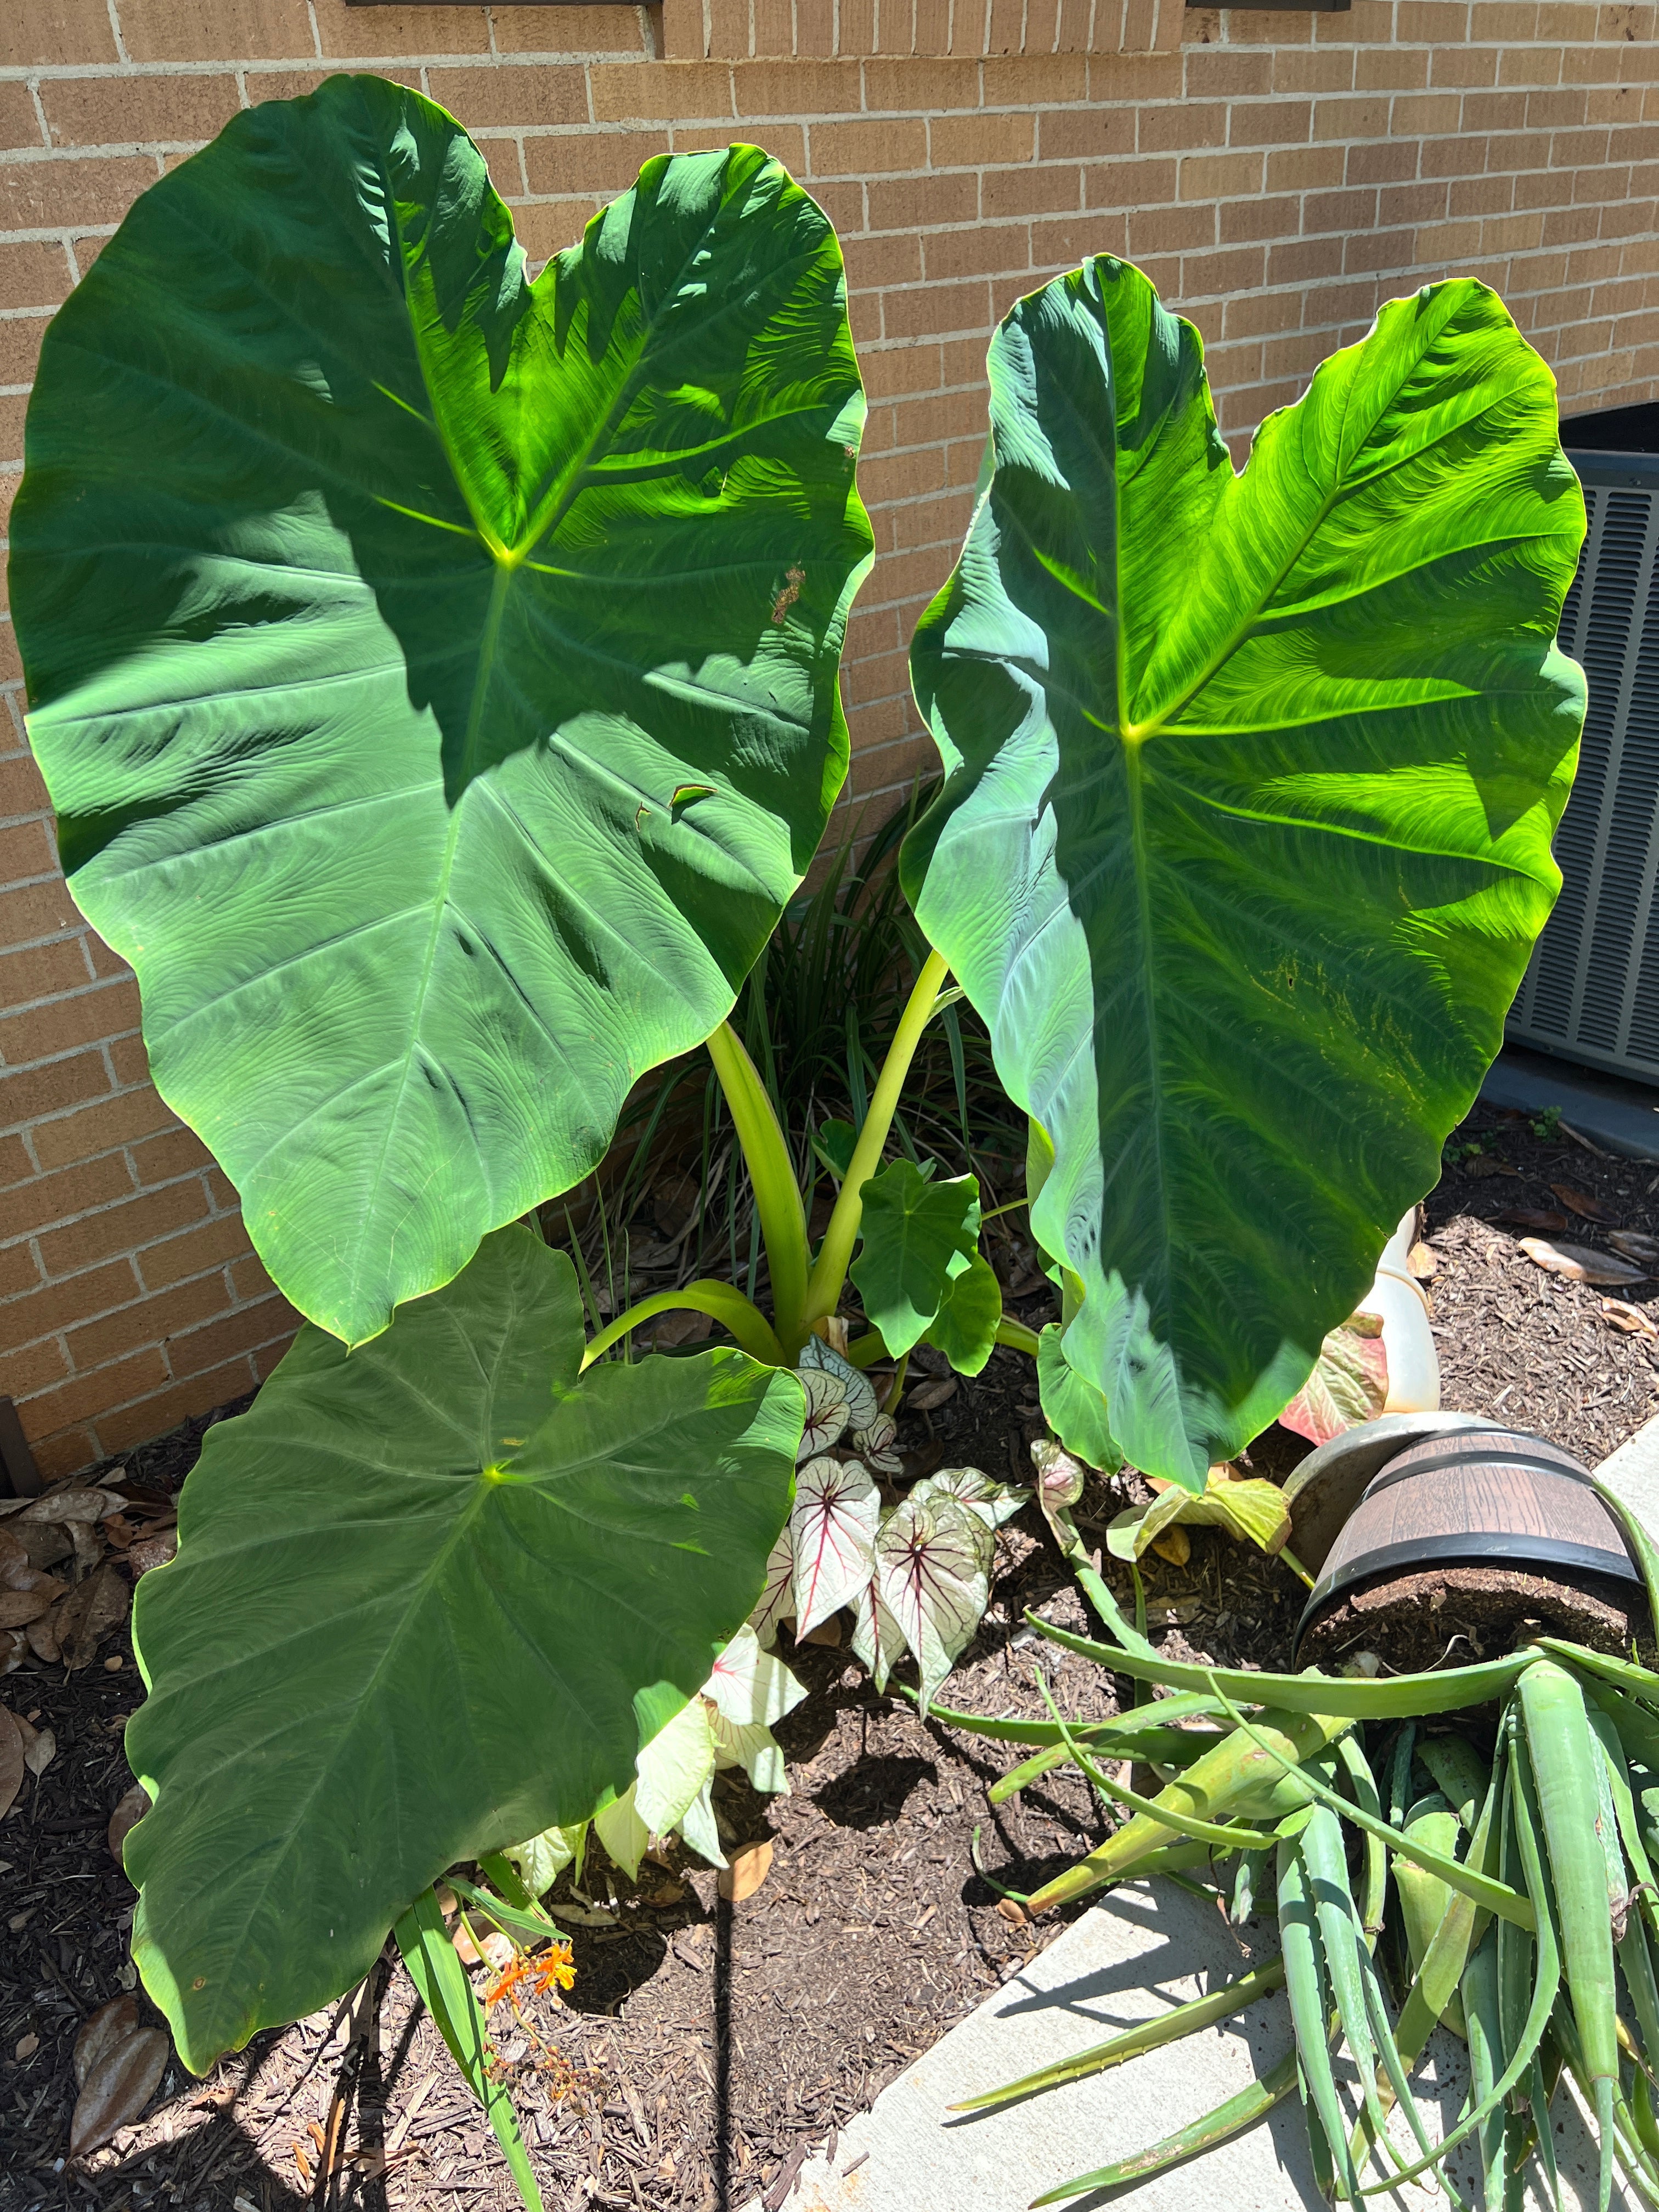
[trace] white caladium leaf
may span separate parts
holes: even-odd
[[[635,1802],[638,1814],[653,1835],[665,1836],[674,1826],[714,1771],[714,1747],[707,1707],[702,1697],[694,1697],[644,1746],[636,1760]]]
[[[614,1798],[594,1813],[592,1826],[615,1864],[631,1880],[636,1876],[639,1865],[649,1844],[651,1832],[637,1810],[637,1778],[621,1798]]]
[[[803,1369],[799,1377],[805,1396],[806,1413],[801,1443],[796,1455],[799,1464],[826,1451],[837,1443],[847,1425],[849,1410],[848,1394],[839,1376],[822,1368]]]
[[[847,1399],[848,1424],[854,1430],[867,1429],[875,1420],[878,1410],[875,1390],[866,1376],[842,1354],[817,1334],[809,1335],[798,1358],[797,1370],[803,1376],[816,1370],[833,1376],[840,1382]]]
[[[1381,1413],[1389,1398],[1389,1370],[1381,1317],[1359,1310],[1324,1337],[1318,1360],[1306,1383],[1279,1415],[1279,1422],[1318,1445]]]
[[[706,1782],[680,1819],[678,1830],[687,1844],[710,1864],[724,1869],[728,1863],[720,1848],[718,1827],[713,1808],[711,1783]]]
[[[580,1864],[586,1840],[586,1823],[568,1827],[551,1827],[515,1846],[509,1847],[506,1854],[532,1896],[543,1896],[567,1865],[575,1864],[580,1878]]]
[[[1085,1470],[1081,1462],[1053,1439],[1041,1438],[1031,1443],[1030,1454],[1037,1478],[1036,1494],[1039,1505],[1062,1553],[1070,1553],[1081,1543],[1070,1510],[1081,1499],[1085,1484]]]
[[[790,1525],[787,1522],[775,1542],[768,1559],[762,1594],[748,1621],[763,1648],[769,1649],[775,1642],[780,1622],[794,1618],[794,1547]]]
[[[711,1713],[710,1723],[718,1769],[742,1766],[756,1790],[769,1794],[789,1794],[783,1751],[765,1723],[733,1723],[718,1711]]]
[[[702,1692],[726,1722],[740,1727],[757,1723],[769,1726],[795,1707],[807,1694],[806,1688],[779,1658],[762,1648],[753,1628],[746,1626],[732,1638],[720,1655]]]
[[[916,1484],[908,1494],[912,1500],[926,1501],[935,1496],[951,1497],[976,1515],[992,1530],[1011,1519],[1032,1496],[1029,1489],[1001,1483],[975,1468],[941,1468]]]
[[[809,1462],[797,1475],[795,1502],[789,1525],[794,1552],[793,1596],[799,1638],[854,1600],[870,1579],[874,1565],[873,1548],[880,1512],[879,1493],[866,1469],[857,1462],[821,1458]]]
[[[885,1690],[892,1668],[907,1648],[904,1633],[881,1598],[873,1577],[859,1594],[854,1626],[851,1641],[853,1651],[868,1669],[878,1692]]]
[[[995,1539],[987,1523],[954,1497],[939,1494],[923,1502],[909,1497],[884,1521],[877,1538],[877,1577],[879,1596],[916,1656],[920,1666],[922,1713],[979,1625],[988,1600]]]
[[[893,1475],[902,1472],[902,1458],[896,1447],[896,1425],[892,1417],[879,1413],[868,1428],[854,1431],[849,1440],[853,1450],[866,1465],[875,1472]]]

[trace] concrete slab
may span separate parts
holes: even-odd
[[[1235,1977],[1250,1960],[1278,1948],[1270,1924],[1236,1932],[1222,1925],[1212,1906],[1166,1882],[1114,1890],[889,2086],[839,2138],[834,2160],[810,2159],[787,2202],[791,2212],[1020,2212],[1037,2195],[1075,2174],[1127,2156],[1203,2114],[1249,2083],[1290,2045],[1288,2008],[1281,1995],[1237,2018],[1083,2081],[981,2116],[951,2116],[950,2105],[1077,2051]],[[1317,2212],[1322,2203],[1313,2178],[1299,2106],[1291,2098],[1247,2133],[1110,2200],[1138,2212]],[[1605,1462],[1601,1472],[1649,1526],[1659,1531],[1659,1416]],[[1589,2212],[1596,2199],[1594,2151],[1577,2106],[1564,2090],[1554,2106],[1564,2212]],[[1438,2035],[1415,2086],[1431,2141],[1453,2124],[1468,2084],[1463,2046]],[[1406,2212],[1445,2207],[1447,2198],[1412,2187],[1378,2201]],[[1473,2196],[1474,2166],[1465,2153],[1453,2160],[1454,2178]],[[1527,2212],[1545,2212],[1540,2188],[1528,2194]],[[1632,2199],[1615,2189],[1613,2204],[1634,2212]],[[744,2212],[763,2212],[758,2197]]]
[[[1167,1883],[1115,1890],[900,2076],[840,2136],[833,2164],[820,2154],[805,2163],[787,2212],[1017,2212],[1060,2182],[1145,2148],[1245,2087],[1290,2046],[1288,2009],[1282,1996],[1267,2000],[1234,2021],[1135,2058],[1122,2067],[988,2114],[951,2117],[951,2104],[1078,2051],[1193,1996],[1278,1948],[1276,1935],[1264,1924],[1239,1942],[1204,1901]],[[1292,2096],[1248,2132],[1108,2201],[1135,2212],[1322,2212],[1299,2106]],[[1417,2087],[1431,2141],[1453,2123],[1467,2087],[1459,2045],[1437,2036]],[[1593,2155],[1577,2113],[1564,2094],[1556,2108],[1564,2212],[1589,2212],[1596,2202]],[[1413,2185],[1379,2202],[1402,2212],[1443,2211],[1448,2200]],[[1473,2165],[1458,2160],[1454,2171],[1465,2189],[1473,2188]],[[1528,2200],[1529,2212],[1543,2212],[1543,2196]],[[1613,2203],[1635,2212],[1617,2191]]]
[[[1659,1091],[1616,1074],[1578,1066],[1512,1043],[1504,1048],[1482,1084],[1481,1097],[1492,1105],[1535,1113],[1549,1106],[1559,1107],[1569,1125],[1606,1150],[1643,1160],[1659,1161]]]

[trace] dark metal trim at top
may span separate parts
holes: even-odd
[[[641,0],[488,0],[488,3],[495,7],[548,7],[589,5],[638,6]],[[368,7],[385,5],[413,6],[453,6],[456,0],[344,0],[347,7]],[[1266,4],[1266,0],[1247,0],[1247,4]],[[1348,5],[1348,0],[1340,0],[1342,5]]]
[[[1333,13],[1351,11],[1352,0],[1184,0],[1188,9],[1220,5],[1246,10],[1284,12]],[[348,4],[362,4],[364,0],[348,0]]]

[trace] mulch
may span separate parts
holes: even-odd
[[[811,1694],[780,1727],[793,1786],[787,1797],[760,1799],[738,1775],[721,1778],[716,1808],[729,1842],[773,1838],[771,1872],[742,1904],[720,1900],[713,1873],[675,1852],[629,1884],[601,1860],[586,1869],[586,1897],[615,1912],[611,1924],[569,1924],[579,1972],[574,1989],[498,2013],[496,2035],[549,2209],[592,2205],[727,2212],[763,2195],[775,2212],[805,2151],[829,2143],[888,2081],[1058,1932],[1011,1925],[971,1852],[1000,1883],[1029,1890],[1103,1832],[1080,1778],[1057,1772],[1000,1808],[984,1792],[1020,1754],[918,1716],[902,1697],[878,1697],[848,1652],[816,1644],[784,1647]],[[58,1754],[0,1827],[0,2212],[78,2207],[265,2212],[303,2205],[507,2212],[518,2203],[498,2153],[401,1969],[387,1956],[362,2003],[263,2035],[199,2083],[172,2067],[149,2114],[78,2169],[66,2165],[74,2036],[83,2017],[131,1983],[126,1946],[134,1895],[104,1842],[108,1813],[129,1785],[119,1733],[140,1690],[124,1633],[104,1647],[122,1668],[24,1665],[0,1690],[12,1710],[56,1732]],[[1563,1183],[1611,1218],[1572,1218],[1565,1240],[1603,1249],[1610,1226],[1659,1233],[1659,1169],[1600,1156],[1564,1133],[1480,1109],[1425,1210],[1443,1402],[1536,1429],[1593,1464],[1643,1425],[1659,1401],[1659,1339],[1621,1333],[1602,1311],[1603,1292],[1536,1269],[1500,1213],[1560,1210]],[[998,1714],[1042,1711],[1032,1670],[1039,1660],[1064,1711],[1103,1716],[1127,1687],[1036,1637],[1025,1612],[1085,1629],[1083,1604],[1032,1510],[1000,1531],[991,1609],[945,1694],[959,1707]],[[1304,1592],[1283,1566],[1197,1529],[1184,1567],[1149,1560],[1150,1625],[1171,1655],[1269,1667],[1284,1664]],[[1006,1352],[901,1430],[912,1465],[970,1463],[1020,1480],[1042,1425],[1030,1364]],[[129,1475],[161,1490],[183,1480],[207,1425],[198,1422],[126,1459]],[[1047,1292],[1014,1236],[996,1254],[1028,1319],[1042,1319]],[[1134,1478],[1092,1484],[1078,1516],[1092,1535],[1138,1493]],[[1253,1469],[1282,1478],[1307,1447],[1271,1429],[1252,1450]],[[1659,1321],[1659,1285],[1617,1293]],[[550,1904],[572,1904],[567,1876]]]

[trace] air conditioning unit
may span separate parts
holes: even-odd
[[[1559,642],[1586,669],[1589,698],[1577,777],[1553,844],[1564,885],[1513,1006],[1507,1032],[1516,1042],[1659,1085],[1659,404],[1565,420],[1561,441],[1584,486],[1589,528],[1577,573],[1564,603]]]

